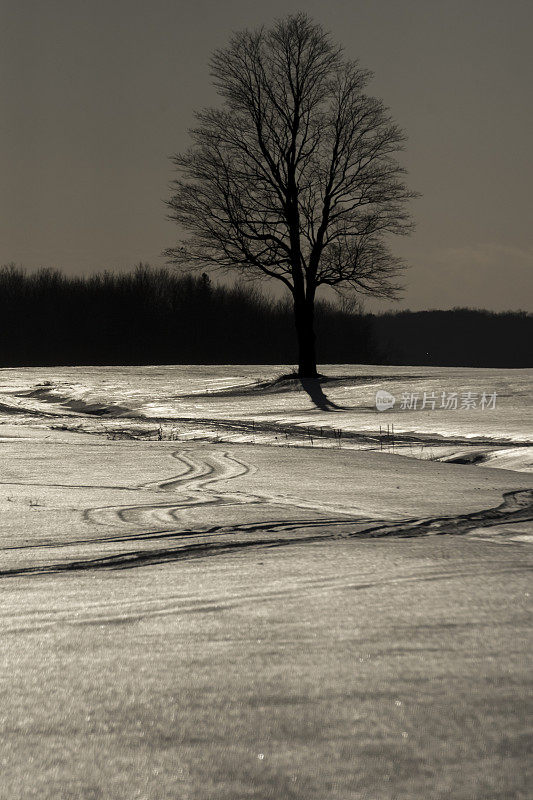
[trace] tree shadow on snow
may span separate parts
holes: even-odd
[[[345,410],[345,408],[338,405],[329,399],[322,389],[319,378],[301,378],[300,382],[303,389],[309,396],[314,405],[321,410],[330,412],[335,411]]]

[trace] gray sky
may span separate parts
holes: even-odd
[[[0,263],[15,262],[29,267],[52,266],[73,274],[128,268],[141,260],[160,265],[162,248],[173,244],[177,233],[163,205],[172,175],[169,155],[185,147],[193,110],[216,101],[206,65],[212,50],[225,44],[233,30],[270,22],[290,11],[304,10],[331,30],[348,54],[376,73],[370,90],[383,99],[409,137],[405,158],[410,186],[424,195],[412,205],[418,228],[409,239],[395,239],[395,251],[409,260],[408,287],[399,307],[444,309],[462,304],[498,310],[533,308],[532,141],[533,3],[526,0],[340,0],[272,0],[268,3],[240,0],[45,0],[0,0],[0,89],[2,98],[1,147]]]

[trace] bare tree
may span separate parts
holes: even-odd
[[[185,153],[172,157],[180,177],[174,181],[169,215],[187,234],[176,246],[165,253],[177,265],[229,269],[280,280],[292,293],[299,350],[299,377],[317,376],[314,325],[314,306],[317,289],[324,284],[382,297],[394,297],[400,288],[395,281],[404,264],[391,253],[385,241],[387,234],[406,234],[412,229],[405,203],[414,195],[403,183],[403,171],[396,158],[405,137],[381,101],[364,93],[371,73],[343,57],[341,48],[333,44],[328,33],[302,13],[278,21],[272,28],[234,33],[228,47],[215,52],[211,61],[212,77],[224,102],[221,108],[209,108],[197,114],[198,125],[192,130],[193,146]]]

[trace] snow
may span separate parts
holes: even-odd
[[[0,798],[104,797],[110,800],[233,800],[238,797],[291,797],[297,800],[360,797],[454,797],[458,800],[527,796],[527,724],[522,705],[530,680],[528,667],[533,475],[522,471],[529,434],[531,372],[330,367],[324,393],[339,409],[319,409],[306,392],[286,385],[256,387],[257,381],[270,382],[286,367],[214,367],[43,368],[0,372],[0,586],[2,590],[0,680],[4,741]],[[502,392],[495,411],[377,412],[372,402],[378,386],[397,393],[402,386]],[[413,435],[379,443],[379,424]],[[481,466],[436,460],[482,454]],[[340,439],[315,434],[320,427],[344,431]]]
[[[533,443],[533,416],[531,400],[533,381],[533,370],[522,370],[334,365],[320,367],[329,380],[321,385],[327,401],[322,403],[293,382],[272,383],[289,369],[285,366],[208,366],[36,368],[0,371],[0,418],[27,414],[78,420],[79,430],[132,429],[162,425],[164,437],[172,431],[185,439],[213,439],[231,442],[377,448],[419,458],[431,459],[453,455],[463,444],[485,448],[490,466],[494,449],[517,447],[505,462],[505,468],[531,471],[531,451],[526,448]],[[384,389],[398,398],[394,408],[381,413],[376,409],[375,398],[377,390]],[[458,395],[458,409],[440,408],[442,393]],[[418,396],[417,409],[401,409],[402,394]],[[477,408],[461,408],[461,395],[474,394]],[[482,394],[495,395],[495,408],[481,408]],[[422,407],[424,395],[438,397],[435,409]]]

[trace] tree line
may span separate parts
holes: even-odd
[[[0,268],[0,367],[29,366],[257,363],[298,364],[297,341],[294,336],[294,317],[291,302],[267,297],[252,284],[242,283],[230,287],[212,284],[208,276],[184,275],[165,268],[151,269],[145,264],[125,274],[103,273],[76,278],[48,268],[32,273],[12,265]],[[531,366],[529,342],[533,340],[533,316],[522,312],[496,313],[466,309],[440,311],[387,313],[379,315],[351,311],[329,302],[317,301],[316,316],[319,363],[362,363],[419,365],[520,367]]]

